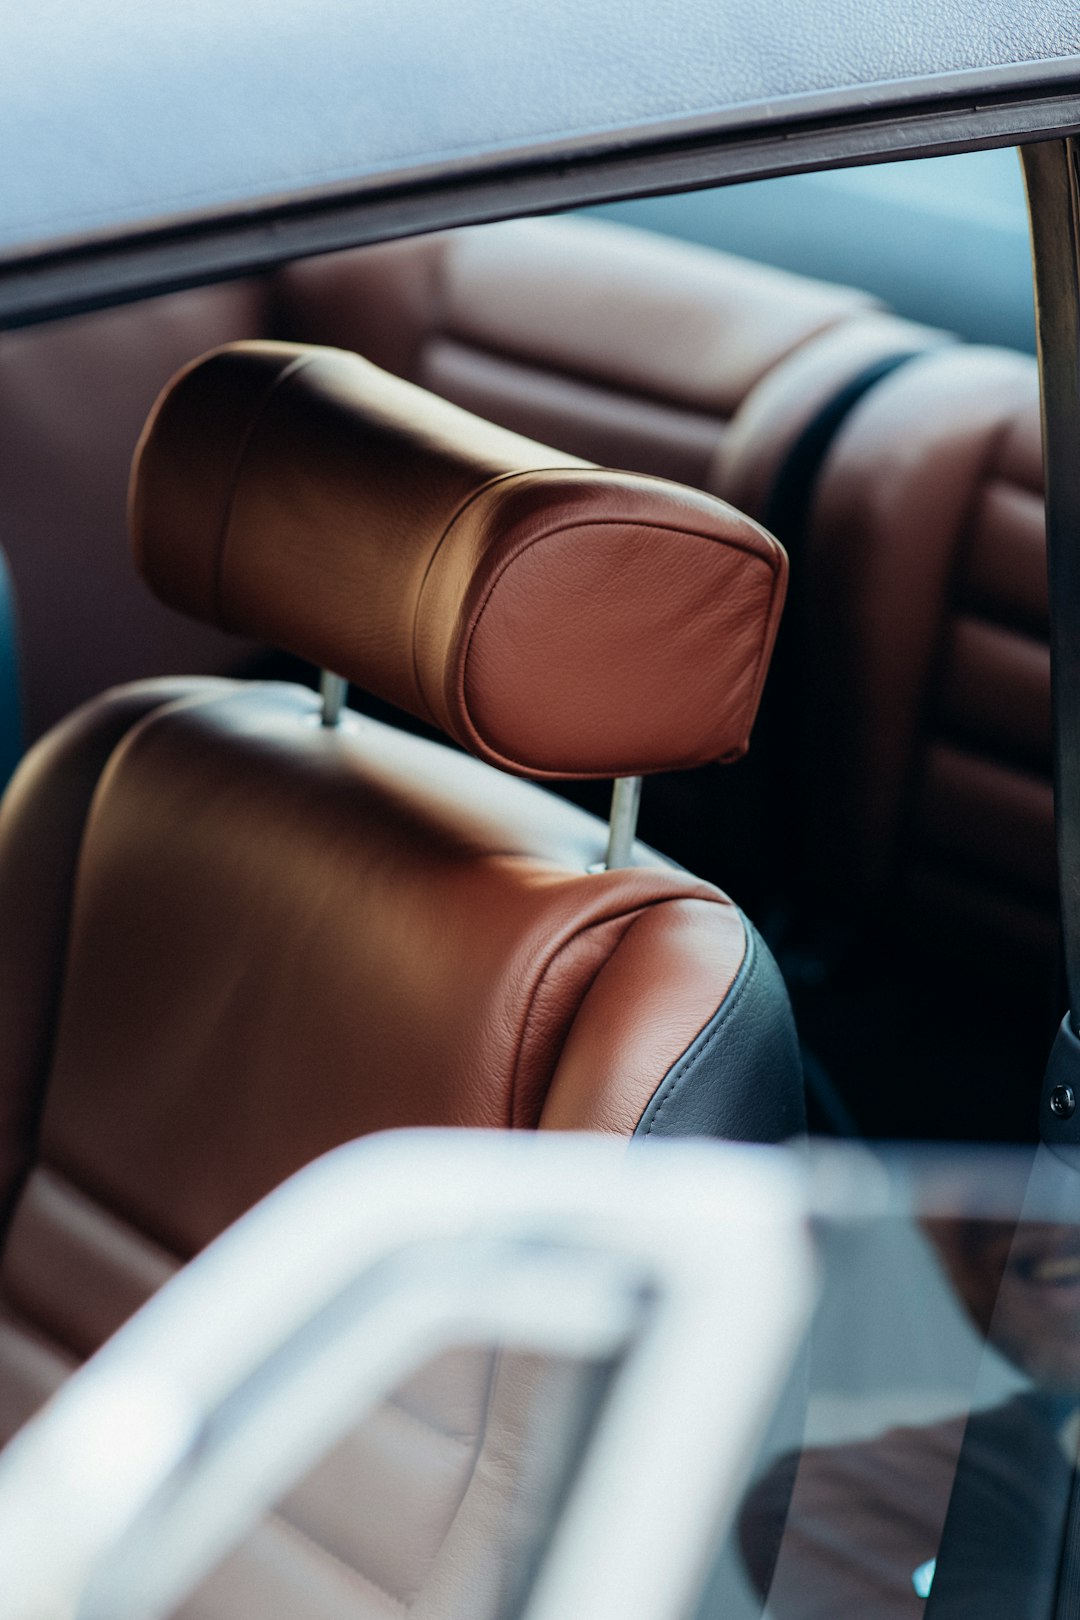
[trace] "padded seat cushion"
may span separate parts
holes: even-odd
[[[635,1130],[665,1079],[722,1010],[747,958],[749,929],[739,910],[715,888],[663,864],[589,874],[603,854],[605,827],[579,809],[437,745],[351,715],[338,731],[319,726],[317,698],[301,687],[216,684],[150,710],[114,748],[94,797],[80,848],[61,1005],[39,1146],[43,1158],[124,1218],[180,1254],[192,1253],[292,1171],[334,1144],[369,1131],[412,1123]],[[777,1054],[719,1041],[700,1059],[713,1078],[684,1067],[681,1091],[702,1089],[717,1117],[691,1125],[670,1100],[652,1130],[712,1127],[719,1134],[779,1137],[799,1128],[798,1067],[785,997],[762,945],[754,943],[752,984],[740,993],[736,1024],[766,1016],[789,1047],[773,1084],[748,1090],[740,1067]]]

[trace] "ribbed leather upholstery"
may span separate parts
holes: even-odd
[[[545,1449],[535,1430],[539,1416],[558,1431],[560,1407],[574,1383],[559,1366],[523,1357],[494,1358],[480,1348],[442,1357],[401,1387],[292,1491],[181,1609],[182,1620],[371,1620],[404,1612],[433,1617],[494,1615],[502,1583],[524,1551],[532,1499],[549,1487]],[[34,1171],[24,1194],[5,1258],[3,1311],[0,1315],[0,1422],[6,1437],[178,1267],[178,1255],[111,1211],[53,1168]]]
[[[821,472],[812,508],[806,562],[806,639],[816,651],[807,671],[814,682],[806,720],[807,854],[820,894],[842,897],[863,913],[896,884],[906,918],[947,953],[960,945],[971,968],[1052,981],[1057,905],[1052,800],[1048,628],[1037,379],[1033,360],[1001,351],[955,348],[911,362],[870,393],[843,428]]]

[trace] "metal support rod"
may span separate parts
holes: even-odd
[[[1078,141],[1071,138],[1029,145],[1021,149],[1030,217],[1042,407],[1050,609],[1051,676],[1053,709],[1055,814],[1065,968],[1071,1028],[1080,1033],[1080,185]]]
[[[348,691],[348,683],[346,679],[325,669],[321,674],[320,689],[322,701],[321,723],[323,727],[334,728],[339,724],[341,712],[346,702]]]
[[[609,835],[605,861],[605,869],[621,868],[631,865],[642,789],[642,779],[639,775],[615,779],[613,789],[609,822]]]

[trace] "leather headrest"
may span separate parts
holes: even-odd
[[[770,534],[717,499],[652,478],[602,470],[500,429],[343,351],[264,342],[229,345],[190,365],[167,387],[154,408],[135,455],[130,511],[138,567],[160,597],[191,615],[304,656],[442,729],[473,753],[503,768],[535,777],[596,777],[646,773],[737,757],[746,749],[782,606],[787,558]]]

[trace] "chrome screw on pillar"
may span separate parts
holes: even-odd
[[[642,789],[642,778],[638,776],[616,778],[613,787],[609,824],[609,834],[604,866],[606,870],[631,865]]]
[[[323,727],[334,728],[339,724],[341,713],[346,701],[348,690],[348,683],[346,679],[325,669],[321,674],[320,691],[322,700],[321,723]]]
[[[1067,1084],[1061,1084],[1054,1087],[1050,1094],[1049,1103],[1050,1109],[1057,1119],[1067,1120],[1071,1118],[1076,1109],[1076,1096],[1073,1088]]]

